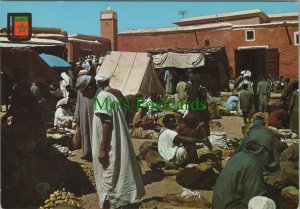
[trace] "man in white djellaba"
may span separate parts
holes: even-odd
[[[81,91],[84,97],[94,98],[95,107],[94,112],[92,132],[92,146],[93,164],[97,191],[99,198],[99,204],[102,209],[117,208],[123,207],[130,204],[136,203],[144,196],[145,192],[141,175],[136,158],[131,140],[121,106],[118,103],[118,99],[110,93],[104,90],[105,87],[100,84],[110,78],[107,76],[97,76],[98,87],[95,79],[88,75],[80,77],[77,81],[77,89]]]

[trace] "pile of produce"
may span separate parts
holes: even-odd
[[[53,208],[59,205],[70,205],[75,207],[82,208],[85,201],[84,201],[78,197],[76,197],[73,193],[69,192],[68,193],[64,187],[62,190],[57,190],[52,193],[49,198],[44,201],[45,205],[38,208],[40,209],[44,209]]]
[[[92,168],[88,166],[81,165],[81,168],[82,166],[84,172],[93,186],[96,187],[95,177],[94,176],[94,172],[93,168]]]

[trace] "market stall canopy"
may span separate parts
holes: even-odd
[[[102,65],[99,71],[98,75],[107,75],[111,77],[110,86],[119,90],[126,96],[131,94],[133,95],[139,92],[141,92],[146,96],[152,93],[157,93],[163,95],[165,94],[165,90],[159,80],[156,72],[155,72],[151,56],[147,53],[127,52],[116,51],[112,51],[106,56]]]
[[[153,55],[153,59],[154,67],[157,68],[162,68],[171,67],[184,69],[189,68],[194,68],[204,66],[205,62],[204,55],[203,53],[180,53],[169,52],[165,53]]]
[[[181,48],[169,49],[171,48],[160,49],[158,48],[147,51],[152,54],[153,60],[157,63],[154,68],[167,67],[172,67],[179,70],[184,70],[193,69],[200,75],[200,79],[201,85],[205,86],[210,92],[216,93],[228,89],[228,82],[230,78],[231,80],[232,69],[229,64],[227,54],[224,46],[216,46],[212,47],[192,48]],[[190,54],[194,54],[196,56],[191,56]],[[214,82],[210,82],[213,80]]]
[[[62,80],[61,79],[60,73],[52,69],[35,51],[25,48],[0,48],[1,60],[1,71],[5,73],[13,79],[13,73],[15,69],[22,69],[27,71],[27,80],[30,82],[56,81]]]
[[[35,51],[39,54],[43,53],[50,54],[61,57],[62,58],[66,57],[66,44],[63,42],[55,40],[47,39],[33,38],[32,37],[30,41],[14,42],[10,41],[5,37],[0,37],[0,48],[16,48],[31,49]]]
[[[47,54],[43,54],[45,53],[38,55],[52,68],[70,68],[71,66],[68,62],[61,58],[53,55]]]

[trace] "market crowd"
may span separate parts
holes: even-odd
[[[19,69],[15,70],[13,79],[9,79],[6,75],[2,74],[1,90],[3,90],[1,107],[6,107],[6,116],[2,118],[4,123],[12,123],[18,130],[13,137],[22,140],[31,140],[40,151],[47,149],[46,128],[71,129],[75,131],[74,140],[80,142],[82,153],[82,159],[92,162],[94,171],[100,207],[104,209],[113,208],[131,208],[130,204],[137,203],[145,194],[144,184],[132,143],[133,135],[153,130],[158,133],[157,148],[154,154],[161,161],[180,167],[193,163],[199,163],[196,149],[200,146],[213,150],[213,145],[209,140],[211,133],[210,127],[211,115],[208,106],[214,95],[201,84],[201,75],[195,70],[189,70],[174,82],[176,75],[171,69],[165,70],[163,81],[165,85],[166,95],[160,95],[155,92],[138,92],[134,95],[123,95],[121,91],[110,86],[110,75],[101,74],[101,64],[105,58],[97,58],[92,55],[79,60],[73,68],[68,70],[62,74],[62,81],[47,83],[28,83],[26,79],[26,71]],[[291,81],[287,78],[282,78],[275,87],[267,75],[255,82],[251,81],[252,76],[250,70],[244,70],[232,85],[232,93],[223,105],[229,113],[239,114],[247,127],[244,137],[225,167],[219,175],[214,186],[212,206],[214,209],[233,208],[239,209],[246,208],[254,208],[255,204],[267,205],[271,208],[275,208],[276,198],[270,192],[263,177],[280,171],[285,175],[286,183],[298,186],[298,168],[294,165],[298,158],[290,158],[292,148],[285,143],[274,131],[278,129],[290,129],[294,134],[299,134],[298,104],[299,96],[298,81]],[[165,100],[194,102],[197,98],[206,102],[207,108],[176,110],[167,113],[157,108],[149,108],[146,103]],[[95,108],[95,98],[102,104],[105,100],[122,104],[116,108],[108,109]],[[270,108],[269,103],[271,91],[275,89],[282,92],[279,103]],[[145,98],[145,102],[136,107],[136,98]],[[152,169],[156,170],[164,165],[154,162]],[[130,109],[125,109],[122,105],[125,101],[130,105]],[[294,155],[298,155],[298,151],[295,147]]]

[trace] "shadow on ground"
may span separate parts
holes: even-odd
[[[1,146],[1,162],[2,168],[1,173],[2,199],[1,203],[3,208],[39,208],[52,192],[58,189],[66,188],[66,190],[73,193],[78,196],[95,192],[95,189],[89,181],[79,164],[70,161],[60,153],[52,147],[50,146],[43,152],[17,152],[11,144],[6,142],[12,140],[5,134],[5,130],[1,135],[2,139]],[[41,188],[40,185],[44,185],[45,186]]]

